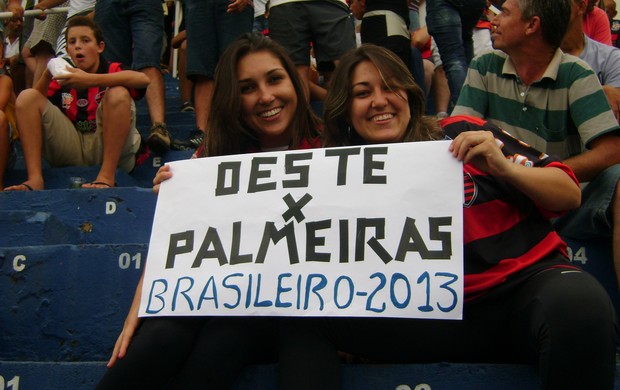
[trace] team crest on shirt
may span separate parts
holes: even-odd
[[[97,95],[95,97],[95,101],[97,105],[101,105],[100,104],[105,94],[105,90],[98,92]]]
[[[78,107],[82,108],[87,106],[88,104],[88,100],[86,99],[78,99],[76,104],[77,104]]]
[[[477,197],[478,192],[478,188],[472,177],[469,173],[464,173],[464,200],[463,207],[470,207],[475,201]]]
[[[72,95],[69,93],[63,92],[61,96],[62,100],[62,105],[63,109],[69,109],[74,99]]]
[[[532,167],[534,166],[534,162],[529,159],[527,158],[529,157],[519,154],[515,154],[511,156],[506,156],[507,159],[512,162],[521,165],[528,167]]]

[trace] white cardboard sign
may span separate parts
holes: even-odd
[[[463,289],[463,261],[462,220],[463,180],[462,165],[448,153],[449,140],[397,144],[258,153],[170,162],[173,177],[162,183],[157,204],[144,279],[140,311],[140,316],[235,315],[318,316],[371,316],[460,319],[462,315]]]

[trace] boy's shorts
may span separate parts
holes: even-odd
[[[312,40],[314,47],[314,56],[318,62],[332,61],[337,60],[347,51],[354,48],[356,44],[353,17],[345,5],[341,5],[328,1],[302,1],[286,3],[270,8],[268,21],[269,25],[270,36],[286,49],[295,65],[310,65],[310,44]]]
[[[103,105],[99,106],[96,116],[97,126],[96,131],[92,133],[84,133],[77,131],[73,123],[59,108],[48,101],[42,115],[43,138],[42,155],[52,166],[89,166],[100,165],[103,160]],[[134,102],[131,101],[131,128],[119,160],[118,167],[129,173],[135,167],[135,155],[139,148],[141,140],[140,134],[136,128],[136,111]]]
[[[617,184],[620,179],[620,163],[610,167],[603,171],[593,180],[583,187],[582,192],[582,203],[580,207],[567,213],[554,221],[554,226],[560,235],[576,239],[589,239],[599,237],[611,237],[612,231],[612,218],[610,208],[616,189]]]

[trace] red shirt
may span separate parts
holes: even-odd
[[[96,113],[108,87],[92,87],[85,90],[78,91],[72,88],[62,87],[57,80],[52,80],[49,86],[47,95],[49,100],[56,106],[61,109],[64,113],[73,123],[77,131],[87,133],[96,131]],[[113,73],[125,70],[120,63],[108,63],[104,61],[100,61],[100,65],[97,74],[102,74]],[[137,100],[144,95],[145,89],[137,90],[130,87],[129,91],[132,98]]]

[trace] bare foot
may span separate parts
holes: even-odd
[[[41,181],[35,180],[28,180],[24,182],[23,183],[5,188],[5,191],[25,191],[42,190],[44,189],[44,185],[42,179]]]

